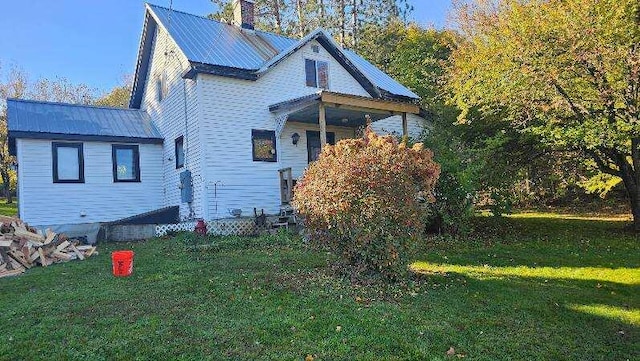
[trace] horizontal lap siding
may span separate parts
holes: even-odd
[[[269,105],[310,94],[315,93],[320,89],[305,86],[305,58],[329,61],[329,86],[331,91],[364,96],[369,96],[354,78],[320,46],[320,54],[313,53],[310,46],[318,43],[312,42],[300,50],[293,54],[255,82],[208,75],[198,75],[200,115],[201,113],[201,137],[203,145],[203,170],[206,177],[205,189],[207,201],[208,218],[227,217],[229,209],[239,208],[243,210],[243,215],[252,214],[255,207],[269,213],[277,213],[280,203],[280,197],[278,169],[291,166],[288,163],[289,152],[285,152],[291,140],[286,128],[282,138],[277,140],[279,162],[253,162],[252,157],[251,129],[275,130],[274,115],[267,110]],[[294,161],[297,173],[304,168],[307,156],[306,146],[301,138],[301,143],[291,151],[299,152]],[[307,129],[318,129],[315,125],[309,124]]]
[[[401,116],[393,116],[372,123],[372,129],[379,134],[389,134],[402,135],[402,120]],[[414,114],[408,114],[407,117],[408,132],[410,137],[415,139],[419,139],[425,129],[428,125],[426,120]]]
[[[308,165],[308,158],[306,130],[319,131],[319,126],[315,124],[310,124],[294,122],[288,122],[282,134],[280,144],[281,163],[282,167],[292,167],[292,178],[296,179],[301,176]],[[336,141],[354,137],[354,128],[327,126],[327,132],[334,132]],[[300,139],[297,146],[292,144],[292,137],[293,133],[299,133]]]
[[[53,183],[52,168],[52,142],[47,140],[35,140],[19,139],[17,143],[20,184],[20,199],[21,217],[27,222],[34,225],[76,224],[112,221],[161,208],[162,202],[161,145],[139,144],[141,183],[114,183],[112,169],[112,143],[90,142],[83,142],[85,183],[75,184],[63,184]],[[85,217],[81,217],[81,212],[87,213]]]
[[[204,186],[203,178],[199,175],[201,171],[200,162],[202,151],[198,120],[197,85],[195,81],[182,79],[181,74],[188,65],[187,61],[171,39],[160,29],[154,41],[151,59],[151,64],[143,98],[142,108],[147,111],[165,139],[163,150],[163,157],[164,161],[161,174],[164,179],[163,202],[165,206],[180,206],[180,216],[184,219],[191,217],[203,217],[203,211],[202,207]],[[180,173],[186,169],[191,170],[193,177],[193,189],[194,193],[193,210],[188,203],[181,202],[180,179]],[[185,166],[179,169],[175,169],[175,139],[180,136],[184,136]],[[167,75],[168,93],[162,101],[158,102],[156,80],[165,70]],[[186,119],[185,123],[185,96],[186,98]]]

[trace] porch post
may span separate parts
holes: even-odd
[[[326,115],[325,106],[322,100],[319,104],[319,121],[320,133],[320,137],[321,149],[322,147],[323,149],[327,142],[326,127]]]
[[[407,137],[408,135],[408,127],[407,118],[407,114],[408,113],[404,112],[402,114],[402,125],[403,137]]]

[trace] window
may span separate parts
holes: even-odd
[[[252,153],[254,161],[260,161],[277,162],[277,157],[275,133],[276,132],[267,130],[252,130]]]
[[[176,169],[182,168],[184,165],[184,153],[183,136],[181,136],[176,139],[175,140],[175,159]]]
[[[158,102],[161,102],[167,95],[168,91],[168,87],[167,76],[166,72],[162,72],[161,74],[156,77],[156,93]]]
[[[53,168],[53,183],[84,183],[84,172],[83,149],[83,143],[72,143],[52,142]]]
[[[112,145],[113,178],[115,182],[140,182],[139,150],[138,145]]]
[[[321,148],[320,131],[307,131],[306,134],[307,138],[307,142],[308,162],[310,163],[317,160],[321,152]],[[335,133],[331,132],[327,132],[327,143],[331,145],[335,145]]]
[[[328,62],[324,61],[320,61],[305,59],[305,63],[306,83],[307,86],[325,89],[328,89]]]

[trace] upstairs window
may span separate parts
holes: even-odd
[[[166,72],[162,72],[161,74],[156,77],[156,91],[157,101],[160,102],[165,98],[166,98],[168,91],[168,85]]]
[[[260,161],[275,162],[277,161],[276,140],[274,131],[264,130],[257,130],[253,129],[252,132],[252,155],[254,161]]]
[[[181,136],[175,139],[175,155],[176,169],[182,168],[184,165],[184,141],[183,136]]]
[[[112,145],[113,178],[114,182],[140,182],[139,148],[138,145]]]
[[[305,59],[305,63],[306,85],[310,87],[322,88],[323,89],[328,89],[328,62],[308,59]]]
[[[84,183],[84,172],[83,149],[83,143],[74,143],[52,142],[53,168],[53,183]]]

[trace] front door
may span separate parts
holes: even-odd
[[[320,131],[306,131],[307,143],[308,158],[308,162],[310,163],[318,159],[321,152]],[[335,133],[331,132],[327,132],[327,143],[335,146]]]

